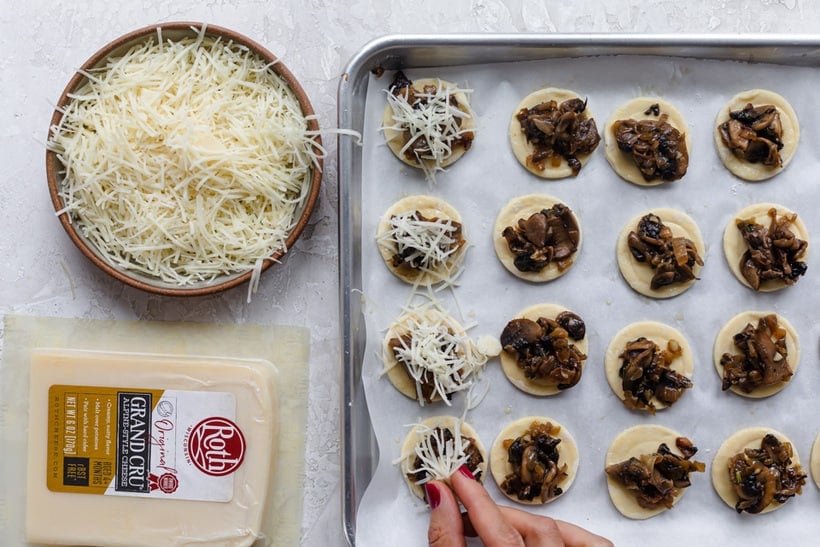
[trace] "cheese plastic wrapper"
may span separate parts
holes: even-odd
[[[186,351],[171,353],[147,353],[83,347],[46,347],[29,338],[25,352],[12,348],[11,356],[26,363],[3,361],[3,406],[27,407],[27,418],[20,421],[13,411],[5,411],[1,438],[12,437],[11,431],[28,430],[19,463],[26,469],[5,470],[22,476],[24,496],[12,498],[11,484],[5,484],[3,544],[11,541],[53,545],[205,545],[238,546],[283,544],[279,526],[271,526],[271,514],[276,513],[277,470],[282,419],[277,393],[284,393],[279,372],[270,360],[245,356],[193,355]],[[9,370],[28,368],[28,402],[9,404]],[[23,505],[23,519],[13,518],[11,505]],[[6,321],[6,342],[18,330]],[[25,388],[18,382],[15,390],[22,400]],[[196,324],[176,328],[194,330]],[[157,349],[157,344],[146,343],[142,346]],[[213,332],[214,326],[199,326]],[[235,326],[224,327],[235,334]]]

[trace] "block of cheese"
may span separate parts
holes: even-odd
[[[28,542],[57,545],[132,546],[194,545],[246,546],[260,537],[274,466],[278,431],[276,368],[266,360],[34,349],[31,360],[27,483],[25,531]]]

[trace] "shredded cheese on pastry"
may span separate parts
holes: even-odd
[[[439,79],[434,92],[414,91],[415,100],[412,105],[408,100],[407,93],[395,95],[387,90],[387,101],[392,110],[392,118],[395,124],[383,127],[407,134],[406,142],[401,150],[401,154],[405,154],[407,150],[412,149],[415,159],[428,181],[433,181],[435,172],[444,170],[443,162],[452,155],[454,145],[462,135],[473,130],[463,129],[463,120],[471,118],[470,112],[453,98],[456,93],[468,94],[472,91],[444,85]],[[413,146],[422,139],[426,144],[419,146]]]
[[[436,281],[453,281],[453,276],[462,263],[463,256],[460,252],[464,243],[463,239],[457,236],[459,230],[450,219],[420,220],[416,211],[409,211],[390,218],[390,229],[380,236],[379,243],[388,246],[407,263],[415,265],[420,272],[430,275]]]
[[[405,367],[409,376],[415,383],[417,399],[423,407],[425,399],[422,393],[423,383],[432,379],[434,392],[448,405],[452,405],[449,399],[450,394],[469,389],[487,360],[486,356],[476,351],[470,339],[465,335],[456,333],[446,321],[446,316],[426,313],[409,313],[399,321],[400,330],[410,336],[402,336],[402,332],[396,332],[400,344],[393,349],[394,355],[400,366]]]
[[[48,146],[65,166],[60,194],[71,221],[103,256],[119,266],[180,286],[211,281],[221,275],[254,271],[257,283],[261,262],[283,247],[307,195],[318,152],[298,100],[284,80],[272,71],[262,58],[240,45],[205,35],[204,26],[197,37],[177,41],[149,40],[108,61],[105,66],[85,74],[88,81],[72,95],[59,124],[53,128]]]
[[[403,455],[402,459],[410,458],[411,464],[407,467],[410,473],[426,472],[425,477],[414,484],[421,485],[433,480],[446,480],[463,465],[469,461],[469,455],[465,452],[471,444],[471,440],[462,436],[460,420],[455,420],[454,425],[450,430],[453,435],[452,439],[444,441],[444,431],[449,428],[442,426],[437,428],[422,424],[416,424],[413,428],[419,439],[410,453]],[[420,467],[414,469],[413,464],[416,456],[420,461]]]

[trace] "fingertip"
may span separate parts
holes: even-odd
[[[441,499],[441,491],[438,485],[433,482],[429,482],[424,484],[425,493],[428,504],[431,510],[436,509],[440,505]]]

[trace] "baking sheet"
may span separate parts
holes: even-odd
[[[809,273],[795,286],[777,293],[757,294],[742,286],[730,273],[722,252],[722,232],[736,211],[754,202],[773,201],[797,211],[813,235],[819,228],[813,214],[820,200],[820,190],[811,177],[819,165],[812,90],[818,83],[817,70],[810,68],[658,57],[606,56],[587,58],[406,70],[410,79],[437,76],[474,90],[470,99],[479,124],[473,148],[430,187],[421,172],[405,166],[389,152],[378,129],[392,71],[369,82],[364,116],[361,207],[361,260],[364,318],[367,325],[362,380],[380,453],[378,467],[358,509],[356,540],[359,545],[426,545],[427,508],[410,493],[394,463],[409,424],[436,414],[461,414],[464,399],[457,397],[452,408],[439,403],[422,408],[396,391],[380,373],[382,365],[378,356],[385,329],[399,314],[411,288],[393,277],[382,263],[375,242],[376,223],[388,206],[407,194],[429,193],[447,200],[461,212],[470,247],[458,288],[437,293],[447,309],[466,324],[474,324],[470,335],[499,335],[508,320],[532,303],[558,303],[576,312],[586,320],[590,348],[583,379],[577,386],[555,397],[537,398],[518,391],[504,377],[496,358],[489,362],[483,378],[489,388],[484,401],[467,416],[488,448],[505,424],[535,413],[558,420],[575,436],[581,459],[576,482],[559,500],[533,511],[575,522],[620,543],[636,540],[639,522],[623,518],[610,503],[603,470],[605,453],[611,440],[623,429],[639,423],[660,423],[690,437],[700,449],[696,458],[707,463],[707,473],[695,475],[692,486],[676,508],[641,524],[641,536],[663,528],[666,543],[681,544],[704,538],[711,543],[728,542],[739,533],[751,544],[814,537],[820,529],[811,517],[819,495],[811,479],[801,495],[770,515],[737,515],[714,494],[709,477],[711,458],[725,438],[741,427],[763,424],[789,435],[806,468],[812,443],[820,426],[812,386],[820,382],[817,371],[819,326],[814,322],[819,296],[814,253],[809,254]],[[576,179],[545,181],[526,172],[514,158],[507,142],[508,121],[519,101],[531,91],[548,86],[569,88],[588,98],[600,130],[615,107],[637,95],[656,95],[674,104],[687,119],[693,139],[689,170],[683,180],[654,188],[641,188],[623,181],[609,168],[601,145]],[[644,319],[660,321],[681,330],[695,352],[694,388],[672,407],[653,416],[627,410],[609,389],[603,370],[603,353],[614,334],[627,324]],[[618,273],[614,250],[617,233],[630,218],[652,207],[681,208],[699,224],[707,249],[700,281],[684,294],[669,300],[652,300],[632,291]],[[717,159],[712,134],[715,115],[736,92],[761,86],[782,93],[791,103],[801,120],[801,142],[791,166],[768,182],[746,183],[732,176]],[[574,266],[564,277],[547,284],[530,284],[511,276],[494,256],[491,231],[498,211],[510,198],[529,193],[548,193],[570,205],[580,220],[585,241]],[[793,322],[801,341],[801,367],[786,390],[766,400],[749,400],[722,391],[712,361],[712,345],[719,328],[736,313],[751,309],[776,311]],[[489,478],[486,486],[496,500],[511,504]]]

